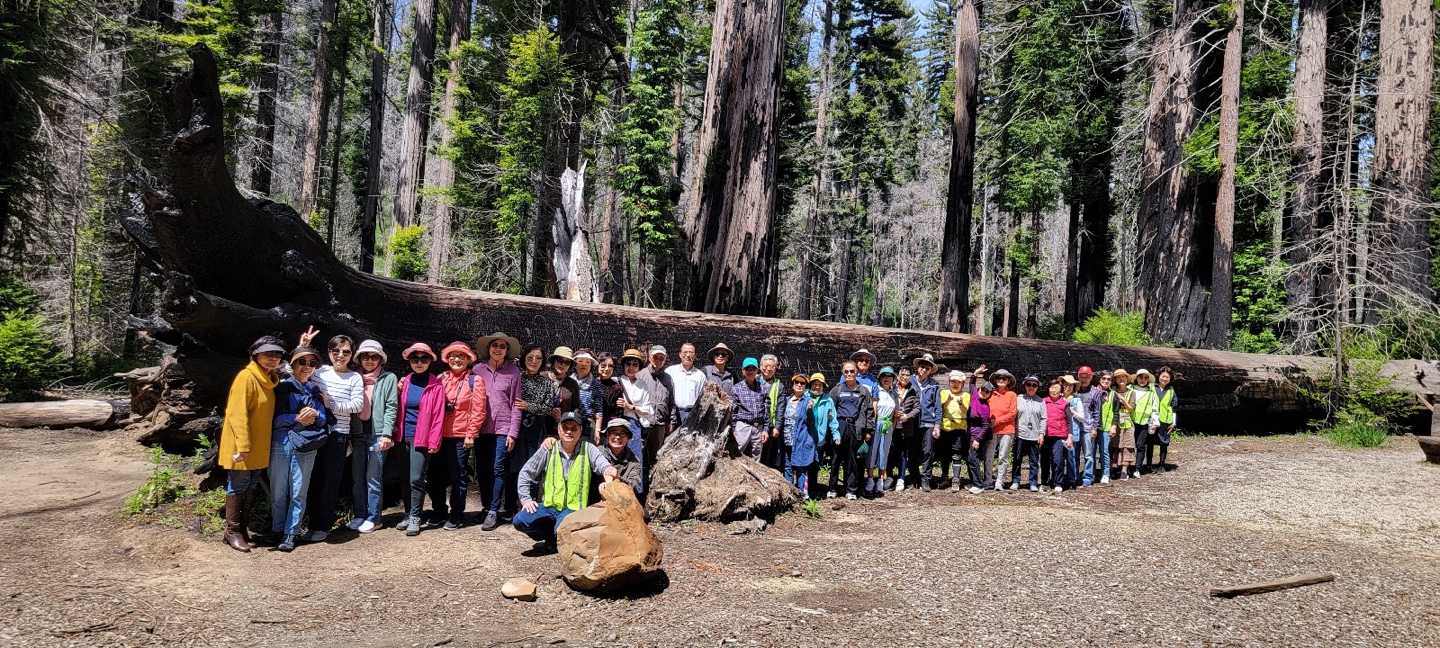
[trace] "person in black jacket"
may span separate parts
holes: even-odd
[[[920,413],[919,392],[911,385],[911,368],[902,366],[899,370],[896,385],[897,400],[899,404],[895,417],[895,438],[890,456],[885,488],[893,488],[897,493],[906,489],[907,473],[912,484],[918,485],[920,478],[920,466],[923,456],[922,440],[918,432]],[[887,477],[893,472],[895,478]]]
[[[838,493],[839,475],[843,470],[845,474],[844,482],[847,499],[853,500],[858,498],[865,457],[874,430],[873,396],[869,388],[857,380],[858,372],[855,361],[846,361],[842,369],[843,379],[832,389],[830,394],[835,403],[836,415],[839,421],[839,434],[830,471],[828,497],[834,497]]]

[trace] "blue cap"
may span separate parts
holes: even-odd
[[[743,360],[742,365],[741,364],[742,369],[749,368],[759,368],[759,364],[756,358],[752,357],[748,357]]]
[[[880,370],[878,375],[882,377],[888,375],[894,376],[896,373],[894,369],[890,366],[886,366]]]

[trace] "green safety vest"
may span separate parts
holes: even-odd
[[[771,383],[769,393],[769,420],[772,428],[784,427],[777,422],[778,407],[780,400],[780,383],[778,380]]]
[[[559,510],[577,511],[586,507],[591,483],[591,465],[583,439],[576,447],[575,456],[568,475],[564,471],[560,445],[558,443],[551,449],[544,481],[543,504],[547,507]]]
[[[1152,411],[1156,408],[1155,392],[1153,391],[1153,387],[1139,388],[1131,387],[1130,390],[1136,392],[1134,410],[1132,415],[1132,419],[1142,425],[1148,425]]]
[[[1116,423],[1116,417],[1122,413],[1119,408],[1118,403],[1120,396],[1113,388],[1106,392],[1106,399],[1102,406],[1101,424],[1101,428],[1108,431],[1111,426]],[[1127,389],[1126,396],[1132,404],[1134,401],[1133,395],[1136,393],[1133,389]],[[1132,415],[1128,425],[1118,427],[1132,427],[1134,420]]]
[[[1158,406],[1160,422],[1165,425],[1173,424],[1175,419],[1173,407],[1174,397],[1174,388],[1169,388],[1160,396]]]

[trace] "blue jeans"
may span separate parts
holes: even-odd
[[[556,530],[561,522],[573,511],[566,509],[556,509],[538,504],[534,513],[527,513],[522,509],[516,512],[512,519],[512,525],[517,530],[537,541],[554,541],[556,537]]]
[[[253,490],[260,482],[259,475],[262,470],[228,470],[226,481],[226,495],[243,495]]]
[[[1110,469],[1110,444],[1111,436],[1109,432],[1104,430],[1099,430],[1096,435],[1094,453],[1096,455],[1095,467],[1098,468],[1102,475],[1108,476]]]
[[[355,519],[378,523],[383,505],[382,501],[383,487],[383,465],[386,452],[381,450],[379,446],[380,435],[368,434],[357,434],[351,436],[352,486],[352,504]],[[366,421],[367,432],[370,427],[370,422]]]
[[[507,464],[506,436],[499,434],[481,434],[475,441],[473,452],[477,484],[481,491],[482,499],[486,504],[488,513],[494,513],[498,511],[504,499]]]
[[[1087,486],[1093,485],[1094,480],[1093,476],[1094,468],[1094,443],[1095,441],[1087,431],[1082,431],[1079,435],[1080,439],[1076,446],[1079,452],[1081,484]]]
[[[306,509],[307,495],[311,474],[316,461],[317,451],[299,452],[294,451],[287,434],[281,434],[272,439],[269,472],[271,504],[272,532],[285,535],[298,535]]]
[[[1020,484],[1021,462],[1028,458],[1029,462],[1028,484],[1034,486],[1040,486],[1039,479],[1041,451],[1041,440],[1025,440],[1017,437],[1017,442],[1012,479],[1012,484]]]

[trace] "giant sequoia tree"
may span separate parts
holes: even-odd
[[[969,307],[971,214],[974,204],[974,168],[976,125],[979,94],[980,50],[980,0],[961,0],[957,9],[954,52],[954,72],[955,94],[950,163],[944,234],[942,245],[938,329],[962,333],[968,329]]]
[[[690,260],[693,266],[688,303],[691,310],[743,314],[761,314],[767,301],[765,291],[773,271],[771,250],[776,200],[775,181],[777,168],[778,98],[782,71],[779,65],[783,43],[785,0],[719,0],[715,7],[707,83],[696,156],[699,167],[690,186],[694,196],[687,218],[690,236]]]

